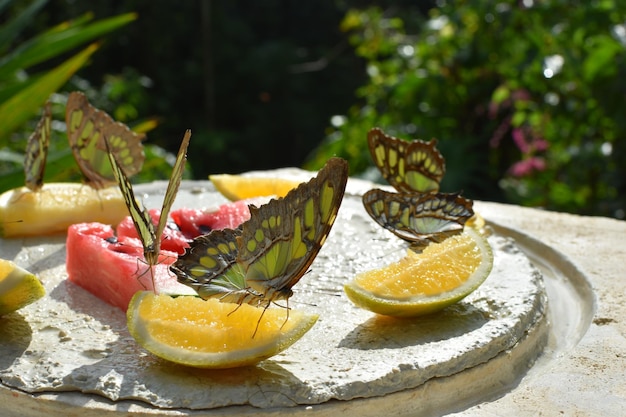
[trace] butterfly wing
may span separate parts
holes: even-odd
[[[191,135],[191,130],[187,129],[185,133],[178,152],[177,156],[164,198],[159,221],[156,232],[156,236],[159,238],[156,242],[160,244],[160,239],[167,222],[168,216],[178,191],[183,176],[186,159],[186,155]],[[157,246],[157,253],[159,249]]]
[[[69,143],[76,161],[90,185],[96,188],[102,188],[116,182],[107,155],[107,146],[128,178],[140,171],[145,158],[141,142],[146,137],[130,130],[126,125],[116,122],[106,113],[90,105],[85,95],[79,92],[73,92],[69,94],[66,110],[66,123]],[[104,140],[105,136],[108,141],[108,146]]]
[[[108,138],[105,134],[105,145],[114,176],[118,183],[131,217],[141,241],[144,249],[144,257],[149,265],[157,265],[160,251],[160,244],[163,232],[167,222],[168,215],[179,188],[186,160],[186,153],[191,135],[191,131],[187,130],[183,138],[166,191],[162,208],[158,224],[156,230],[153,224],[150,216],[145,208],[140,208],[134,195],[132,185],[124,171],[118,162],[109,144]]]
[[[251,218],[242,225],[242,233],[237,238],[239,251],[237,261],[244,266],[246,286],[263,295],[267,303],[276,300],[289,298],[292,294],[291,289],[307,271],[326,239],[337,215],[344,193],[348,175],[348,165],[345,160],[332,157],[315,178],[291,191],[282,199],[273,200],[258,208],[250,205]]]
[[[246,289],[245,274],[242,265],[237,263],[238,249],[236,239],[241,233],[241,228],[233,229],[213,230],[209,234],[200,236],[194,239],[183,255],[179,256],[176,262],[170,266],[170,270],[176,274],[179,282],[192,288],[204,299],[217,298],[225,302],[258,304],[263,297]]]
[[[51,131],[51,123],[52,119],[50,102],[46,102],[42,116],[37,125],[35,130],[28,139],[25,156],[24,168],[25,174],[25,184],[31,191],[38,191],[43,185],[43,179]]]
[[[368,134],[368,144],[371,155],[375,164],[379,169],[385,179],[398,191],[407,193],[416,192],[438,192],[439,184],[445,173],[445,160],[436,147],[436,139],[428,142],[417,140],[409,142],[387,135],[380,128],[372,128]]]
[[[114,176],[117,181],[130,215],[142,244],[144,251],[144,257],[149,265],[153,265],[157,263],[159,246],[155,229],[150,216],[146,209],[139,206],[135,197],[133,190],[132,185],[108,145],[108,140],[105,139],[105,145]]]
[[[373,189],[364,194],[363,203],[368,213],[378,224],[394,233],[399,237],[410,242],[414,249],[421,250],[431,242],[439,242],[452,235],[461,233],[465,223],[474,213],[472,207],[474,202],[456,194],[434,193],[408,194],[400,193],[392,193],[377,189]]]

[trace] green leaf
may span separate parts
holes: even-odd
[[[493,93],[492,97],[492,101],[497,104],[501,103],[510,97],[510,89],[505,86],[499,86]]]
[[[597,42],[592,42],[593,46],[585,60],[583,66],[583,70],[584,78],[588,81],[592,81],[601,76],[609,76],[614,75],[617,70],[617,66],[614,64],[616,55],[623,51],[623,49],[619,43],[608,37],[599,36],[594,40]]]
[[[68,51],[82,44],[86,43],[129,23],[137,18],[137,13],[128,13],[85,25],[86,18],[60,25],[26,42],[0,60],[0,79],[5,79],[11,76],[15,71],[28,68]]]
[[[49,96],[63,85],[76,71],[82,67],[89,58],[98,48],[98,44],[92,44],[80,52],[39,78],[36,82],[29,85],[25,88],[0,105],[0,140],[4,139],[12,132],[25,122],[36,115],[43,103],[47,100]]]
[[[0,28],[0,51],[6,50],[9,46],[17,37],[26,26],[31,23],[35,16],[39,11],[49,0],[36,0],[27,7],[22,13]],[[0,7],[0,12],[5,5],[8,5],[9,1],[5,1]]]

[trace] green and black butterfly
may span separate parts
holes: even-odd
[[[371,189],[363,195],[363,203],[367,212],[379,225],[393,233],[397,236],[411,243],[411,248],[416,251],[422,251],[430,242],[440,242],[448,237],[462,232],[466,221],[474,215],[472,208],[474,202],[457,194],[437,193],[417,193],[413,194],[388,192],[378,189]]]
[[[108,136],[104,138],[105,145],[114,176],[118,183],[131,217],[143,246],[144,258],[150,269],[158,263],[162,235],[167,223],[168,215],[177,194],[181,181],[186,160],[186,154],[192,131],[187,130],[182,140],[164,198],[159,221],[155,228],[147,209],[138,205],[130,181],[117,160],[109,145]],[[151,272],[152,280],[155,277]]]
[[[395,193],[374,189],[364,194],[363,203],[367,212],[378,224],[405,240],[409,241],[413,250],[421,251],[431,242],[440,242],[452,235],[461,233],[467,220],[474,215],[472,208],[473,202],[456,194],[439,193],[440,183],[445,173],[445,160],[436,147],[436,139],[428,142],[417,140],[409,142],[386,135],[380,128],[372,128],[368,134],[368,145],[374,162],[384,177],[399,193]]]
[[[26,187],[33,191],[39,191],[43,185],[43,179],[51,132],[51,125],[52,119],[50,102],[48,101],[44,106],[43,113],[34,131],[29,138],[26,146],[24,166],[25,180]]]
[[[345,160],[332,157],[316,177],[292,190],[283,198],[275,199],[260,207],[250,206],[251,218],[236,229],[215,230],[206,235],[196,238],[187,250],[170,268],[178,277],[179,282],[192,287],[203,299],[214,298],[239,304],[245,303],[266,308],[273,302],[291,297],[293,287],[307,271],[326,239],[336,218],[344,193],[348,175],[348,166]]]
[[[384,178],[399,192],[412,193],[418,192],[422,193],[438,191],[440,182],[445,173],[445,160],[436,147],[436,140],[434,139],[428,142],[416,140],[410,142],[387,135],[379,128],[372,128],[368,134],[368,144],[372,159]]]
[[[66,122],[68,138],[74,157],[89,185],[97,189],[103,188],[115,183],[116,179],[110,165],[107,154],[112,153],[126,176],[130,177],[140,171],[145,158],[143,150],[142,140],[145,139],[145,135],[133,132],[125,125],[116,121],[105,112],[94,107],[89,103],[85,95],[80,92],[71,92],[68,98],[66,109]]]

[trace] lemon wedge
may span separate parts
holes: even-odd
[[[283,197],[292,189],[299,185],[298,181],[276,178],[259,177],[224,174],[217,174],[215,175],[210,175],[209,178],[217,190],[228,199],[232,201],[256,197],[270,196]]]
[[[17,265],[11,261],[0,258],[0,316],[10,313],[28,305],[41,298],[45,295],[45,290],[38,278],[33,274]]]
[[[156,295],[151,292],[143,291],[135,294],[129,305],[127,312],[127,320],[130,333],[140,345],[153,354],[169,361],[189,366],[203,368],[230,368],[251,365],[276,354],[287,348],[303,336],[317,321],[317,315],[309,315],[299,311],[280,308],[269,308],[265,310],[246,304],[239,305],[221,302],[216,299],[205,300],[192,296],[182,296],[175,298],[165,295]]]
[[[426,247],[422,253],[416,253],[409,249],[405,257],[394,263],[379,269],[367,271],[358,275],[344,286],[344,290],[349,299],[360,307],[382,315],[409,317],[435,312],[460,300],[478,288],[488,276],[493,266],[493,253],[487,240],[479,231],[467,226],[461,234],[449,237],[440,243],[432,243]]]

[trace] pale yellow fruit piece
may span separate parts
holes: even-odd
[[[210,175],[209,178],[217,190],[229,200],[233,201],[250,198],[267,196],[284,197],[291,189],[295,188],[299,185],[298,181],[276,178],[259,177],[224,174],[218,174],[214,175]]]
[[[130,333],[141,346],[155,355],[172,362],[189,366],[204,368],[229,368],[250,365],[279,353],[301,338],[314,325],[318,317],[301,311],[275,307],[264,309],[245,304],[240,305],[221,302],[216,299],[205,300],[192,296],[181,296],[174,298],[164,294],[156,295],[151,292],[144,291],[136,293],[129,305],[127,312],[127,320]]]
[[[488,276],[493,266],[493,254],[487,239],[473,227],[466,227],[461,234],[449,237],[440,243],[431,243],[420,253],[416,253],[409,249],[405,257],[396,262],[381,268],[361,273],[343,287],[347,295],[356,305],[376,313],[384,315],[409,317],[435,312],[462,299],[480,286]]]
[[[116,225],[128,214],[128,210],[117,186],[96,190],[87,185],[76,183],[47,183],[41,190],[34,192],[25,187],[10,190],[0,195],[0,236],[5,237],[32,236],[45,235],[63,232],[72,224],[84,222],[98,222],[106,224]]]
[[[45,295],[45,290],[38,278],[33,274],[8,260],[0,259],[0,316],[13,312],[32,303]]]

